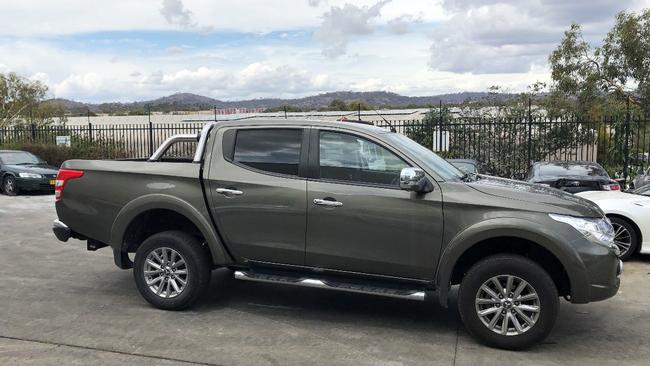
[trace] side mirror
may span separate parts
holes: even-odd
[[[420,193],[424,193],[432,191],[433,187],[427,178],[423,170],[418,168],[407,167],[409,168],[403,168],[400,173],[400,189]]]

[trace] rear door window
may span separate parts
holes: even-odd
[[[302,143],[302,129],[242,129],[237,131],[236,136],[233,159],[237,163],[259,170],[267,172],[294,176],[298,176]]]

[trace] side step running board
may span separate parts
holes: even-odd
[[[234,279],[262,282],[291,285],[305,287],[317,288],[335,290],[374,295],[413,300],[424,301],[425,297],[425,292],[421,289],[402,289],[359,284],[334,281],[303,277],[297,277],[285,275],[269,274],[238,270],[234,272]]]

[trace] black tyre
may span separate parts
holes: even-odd
[[[619,258],[624,261],[628,259],[637,252],[638,244],[638,236],[632,225],[627,220],[616,217],[610,217],[610,220],[614,229],[615,237],[614,242],[618,247],[620,251]]]
[[[181,310],[192,306],[207,289],[210,281],[211,271],[209,251],[203,247],[200,241],[184,232],[176,231],[168,231],[153,235],[144,241],[136,253],[133,272],[137,286],[142,296],[155,307],[166,310]]]
[[[505,254],[488,257],[475,264],[464,277],[460,286],[458,298],[459,313],[468,332],[484,344],[503,349],[516,350],[526,348],[543,340],[551,331],[557,318],[559,307],[559,297],[555,284],[546,271],[534,262],[522,256]]]
[[[16,196],[19,192],[19,188],[17,187],[17,183],[15,177],[8,175],[4,178],[2,188],[4,193],[9,196]]]

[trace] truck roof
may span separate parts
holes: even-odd
[[[303,127],[307,126],[314,127],[340,127],[348,128],[352,130],[356,130],[382,134],[387,133],[391,133],[388,129],[375,126],[369,122],[355,121],[331,121],[323,120],[301,119],[262,119],[254,118],[256,119],[239,120],[212,122],[211,124],[218,127],[237,126],[245,125],[256,126],[288,126]]]

